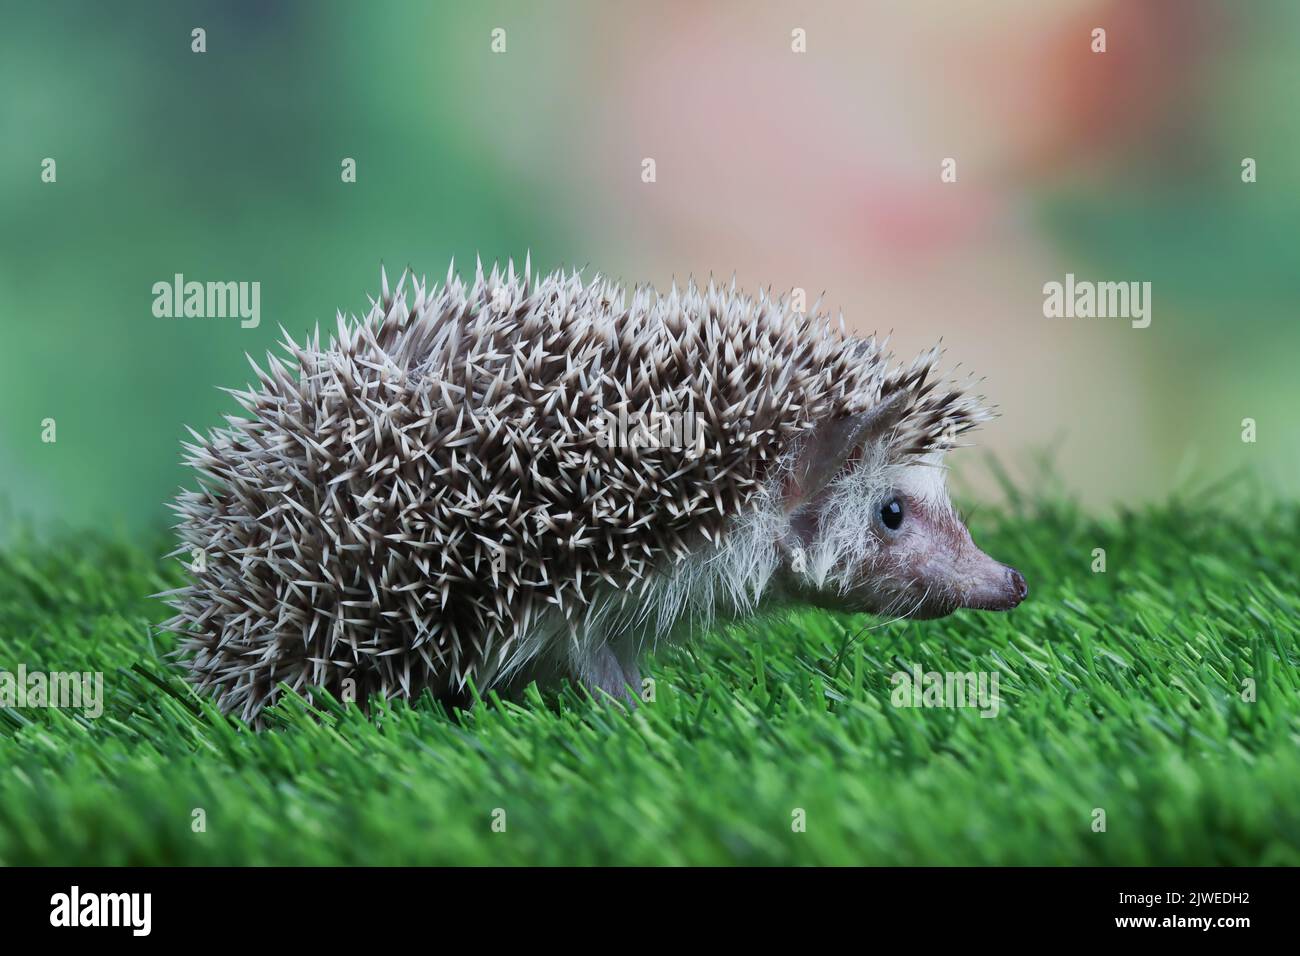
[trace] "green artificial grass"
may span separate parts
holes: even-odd
[[[965,612],[940,621],[888,623],[811,612],[717,632],[649,662],[657,698],[631,714],[571,691],[448,714],[428,699],[362,713],[356,707],[291,700],[275,709],[270,730],[252,733],[194,696],[162,657],[172,640],[150,631],[166,612],[146,595],[176,585],[180,575],[158,561],[164,542],[130,545],[72,537],[44,547],[22,537],[0,553],[0,670],[103,671],[106,702],[101,718],[48,709],[0,709],[0,864],[1300,864],[1300,596],[1300,506],[1263,506],[1241,516],[1173,503],[1098,522],[1067,506],[1013,502],[1008,512],[977,514],[975,537],[990,553],[1023,569],[1032,589],[1028,602],[1006,616]],[[926,671],[998,672],[1001,703],[997,717],[981,718],[975,709],[903,709],[891,704],[891,675],[916,664]],[[1092,573],[1094,548],[1106,549],[1107,572]]]

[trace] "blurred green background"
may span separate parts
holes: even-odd
[[[1008,459],[1050,447],[1066,487],[1089,504],[1153,499],[1244,465],[1276,495],[1300,490],[1298,227],[1300,220],[1300,5],[1180,2],[696,4],[516,3],[0,3],[0,10],[0,534],[17,519],[51,527],[142,530],[168,521],[163,504],[187,478],[177,462],[185,424],[205,430],[236,406],[217,386],[241,386],[282,325],[293,334],[365,308],[382,264],[442,278],[453,255],[459,264],[531,254],[535,267],[584,266],[636,282],[735,272],[742,285],[819,291],[859,331],[891,330],[902,353],[943,341],[1004,412],[979,440]],[[1042,286],[1070,272],[1082,279],[1153,282],[1153,322],[1044,319]],[[242,330],[237,319],[156,319],[151,286],[180,272],[188,279],[261,282],[261,327]],[[1242,157],[1258,161],[1258,183],[1241,183]],[[940,161],[957,159],[958,182],[940,183]],[[1090,52],[1090,30],[1107,29],[1107,53]],[[192,28],[207,30],[207,53],[191,53]],[[1257,419],[1258,442],[1241,443],[1244,417]],[[341,182],[342,158],[356,158],[357,183]],[[41,442],[42,419],[57,420],[57,443]],[[806,30],[807,53],[791,52],[791,30]],[[40,181],[45,157],[57,160],[57,183]],[[506,30],[506,52],[491,52],[491,30]],[[656,182],[641,182],[643,158],[656,159]]]

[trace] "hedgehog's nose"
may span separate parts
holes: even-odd
[[[1013,607],[1022,602],[1027,597],[1027,584],[1022,574],[1017,570],[1013,568],[1008,568],[1008,575],[1011,593],[1014,600]]]

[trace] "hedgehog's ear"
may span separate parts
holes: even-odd
[[[860,449],[873,442],[880,440],[895,427],[906,409],[910,392],[900,388],[884,400],[863,412],[820,424],[810,431],[803,440],[793,469],[787,477],[783,491],[786,510],[791,512],[805,503],[833,480],[846,462]]]

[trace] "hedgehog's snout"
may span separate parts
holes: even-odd
[[[983,605],[981,609],[994,610],[1010,610],[1018,606],[1027,596],[1027,584],[1022,574],[1015,568],[1008,566],[1002,566],[1005,572],[1000,587],[993,592],[992,600],[987,604]]]
[[[981,552],[977,551],[982,566],[977,574],[972,575],[963,591],[960,607],[971,609],[999,611],[1010,610],[1018,606],[1027,596],[1028,588],[1024,577],[1017,569],[1000,563]]]

